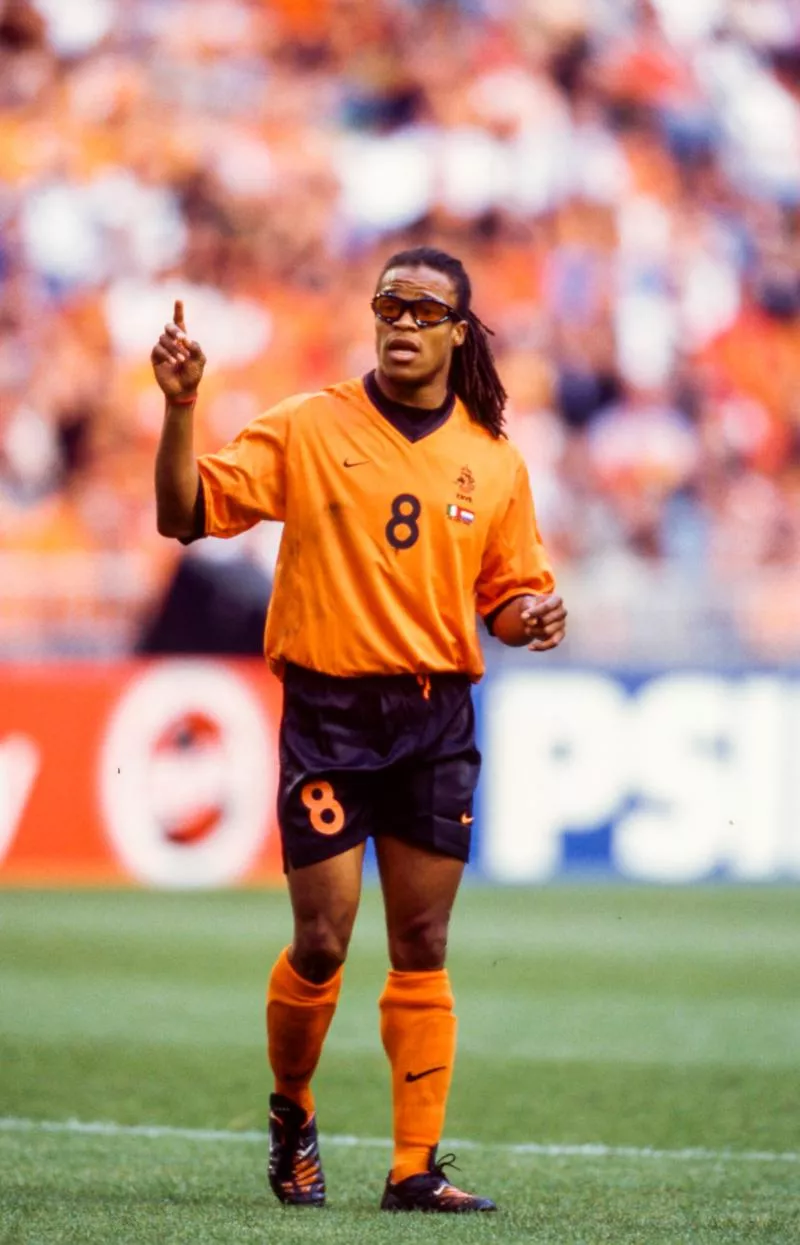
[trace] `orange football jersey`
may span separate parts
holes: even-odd
[[[265,650],[269,663],[279,674],[286,661],[335,676],[462,671],[477,681],[484,668],[477,632],[476,611],[485,617],[518,594],[550,592],[555,584],[537,528],[528,475],[519,451],[507,440],[494,438],[472,419],[459,399],[446,419],[421,439],[410,440],[370,400],[363,380],[354,378],[314,394],[291,397],[255,420],[225,449],[198,459],[207,535],[231,537],[266,519],[285,521],[266,627]]]

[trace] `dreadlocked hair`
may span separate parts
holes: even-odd
[[[384,265],[381,275],[398,266],[417,267],[425,266],[449,276],[453,283],[457,293],[456,309],[459,315],[468,324],[464,343],[454,350],[449,376],[450,387],[465,405],[472,419],[486,428],[494,438],[505,437],[504,410],[508,395],[498,374],[489,339],[494,334],[471,309],[472,288],[468,274],[459,259],[435,248],[422,246],[399,252],[390,257]]]

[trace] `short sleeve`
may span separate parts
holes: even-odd
[[[300,400],[296,398],[282,403],[254,420],[230,443],[218,452],[201,456],[197,462],[203,494],[206,536],[231,537],[249,529],[261,520],[281,520],[285,517],[286,497],[286,453],[291,417]]]
[[[538,528],[527,469],[521,457],[517,461],[510,497],[492,524],[484,551],[479,575],[476,584],[477,610],[484,619],[490,616],[506,603],[516,597],[529,593],[539,594],[552,592],[555,582]]]

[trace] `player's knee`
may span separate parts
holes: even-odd
[[[447,939],[447,921],[427,915],[422,915],[405,923],[400,927],[389,932],[389,950],[392,967],[399,971],[431,971],[443,968],[446,959]]]
[[[292,963],[298,973],[307,980],[320,983],[332,977],[345,961],[349,942],[349,931],[323,916],[296,924],[292,956]]]

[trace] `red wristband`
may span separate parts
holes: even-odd
[[[189,396],[181,398],[175,397],[167,397],[168,404],[173,405],[190,405],[196,402],[198,395],[196,391],[195,393]]]

